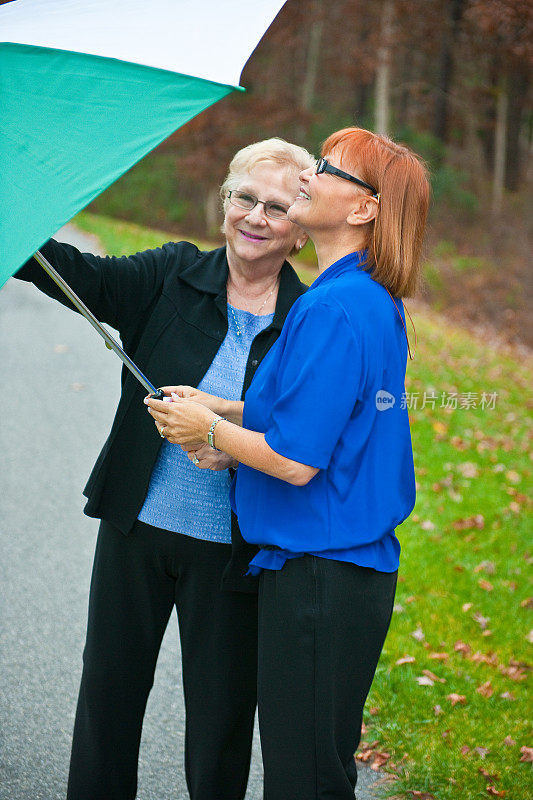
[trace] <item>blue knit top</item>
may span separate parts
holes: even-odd
[[[231,539],[231,512],[229,500],[230,475],[228,469],[220,471],[201,470],[194,466],[180,446],[163,440],[151,477],[146,497],[138,517],[140,521],[156,527],[216,542],[229,543]],[[274,314],[255,315],[243,310],[233,308],[228,303],[228,331],[212,363],[198,386],[200,390],[232,400],[240,400],[250,347],[256,335],[271,324]],[[241,334],[237,331],[234,314]]]

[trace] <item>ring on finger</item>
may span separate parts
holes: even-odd
[[[194,465],[198,465],[199,464],[199,460],[195,453],[194,453],[192,457],[192,461]]]
[[[166,427],[167,426],[163,426],[159,429],[159,433],[160,437],[165,438],[164,431]]]

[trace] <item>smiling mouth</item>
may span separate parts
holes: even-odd
[[[311,198],[309,194],[302,188],[300,187],[299,193],[296,199],[297,200],[301,199],[306,200],[310,200]]]
[[[267,237],[262,236],[253,234],[239,229],[239,231],[244,238],[251,241],[263,241],[267,239]]]

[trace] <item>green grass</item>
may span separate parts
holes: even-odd
[[[525,686],[530,658],[531,604],[531,512],[527,496],[531,481],[531,366],[493,349],[427,311],[415,315],[419,343],[416,358],[408,367],[405,401],[410,408],[418,488],[416,510],[398,531],[403,546],[396,610],[367,705],[363,742],[375,744],[374,751],[390,754],[383,768],[395,777],[387,791],[405,799],[420,791],[441,800],[490,798],[489,785],[509,800],[529,800],[533,795],[531,763],[521,762],[521,746],[533,746]],[[170,238],[163,233],[84,214],[75,221],[84,230],[97,234],[108,252],[124,253],[158,245]],[[446,682],[420,686],[416,679],[423,676],[427,669]],[[314,278],[313,268],[298,268],[307,283]],[[465,700],[452,706],[449,694],[461,695]],[[416,659],[413,663],[395,664],[404,655]],[[452,402],[455,393],[458,408],[441,407]],[[486,697],[475,690],[486,683]],[[488,405],[482,409],[483,394]]]

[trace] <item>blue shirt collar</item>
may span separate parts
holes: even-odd
[[[367,255],[367,249],[354,252],[347,255],[338,260],[320,274],[313,282],[310,288],[314,288],[319,285],[327,281],[331,280],[348,271],[364,268]]]

